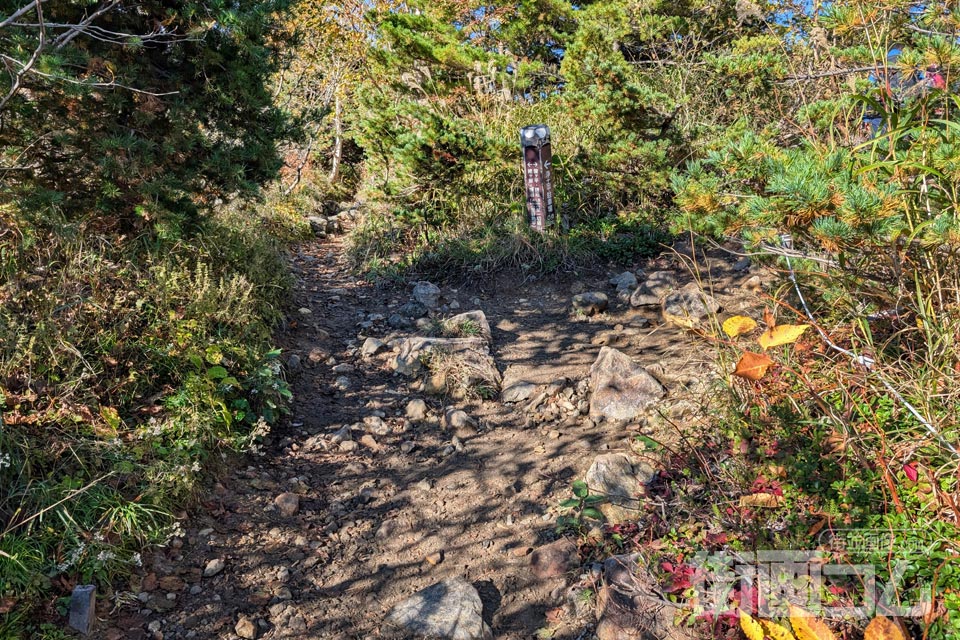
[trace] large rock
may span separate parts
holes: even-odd
[[[530,398],[536,390],[538,385],[534,382],[527,379],[525,375],[526,369],[515,366],[510,366],[503,372],[502,385],[501,401],[505,403],[512,403],[521,402]]]
[[[701,320],[716,313],[720,310],[720,306],[713,297],[701,290],[697,283],[690,283],[681,289],[667,295],[663,300],[662,313],[664,321],[686,328],[690,328],[699,324]]]
[[[369,336],[364,342],[361,348],[361,355],[365,357],[371,357],[375,355],[386,348],[386,344],[380,340]]]
[[[638,282],[637,277],[631,271],[627,271],[612,277],[609,281],[616,289],[616,296],[619,301],[627,303],[631,300],[632,294],[637,288]]]
[[[393,364],[396,371],[404,375],[415,375],[422,370],[421,356],[431,351],[436,350],[449,354],[458,354],[468,352],[473,352],[484,355],[489,353],[487,341],[480,337],[454,338],[409,337],[396,340],[390,343],[391,347],[398,351]]]
[[[482,603],[478,592],[472,585],[461,578],[449,579],[426,588],[395,606],[387,615],[387,622],[406,631],[411,637],[430,638],[448,640],[492,640],[493,634],[482,618]]]
[[[638,553],[611,557],[603,563],[603,581],[598,597],[596,636],[598,640],[691,640],[695,637],[685,628],[675,626],[674,619],[679,611],[676,605],[666,600],[661,593],[656,582],[646,569],[637,563]]]
[[[639,287],[630,295],[630,304],[634,307],[655,307],[660,306],[660,297],[648,292],[644,287]]]
[[[479,310],[475,310],[459,314],[447,319],[443,323],[443,329],[446,334],[455,336],[468,337],[480,337],[490,342],[492,338],[490,326],[488,321],[483,311]]]
[[[637,287],[638,282],[635,274],[629,271],[627,271],[610,278],[609,283],[619,291],[622,289],[626,289],[631,290]]]
[[[672,271],[657,271],[649,274],[641,288],[644,293],[653,295],[662,298],[669,293],[677,288],[679,284],[679,280],[677,274]]]
[[[645,370],[620,351],[609,347],[603,347],[591,368],[590,386],[593,391],[590,401],[590,416],[596,418],[602,417],[612,420],[631,420],[642,414],[645,409],[665,395],[665,391],[658,381]]]
[[[334,231],[334,227],[326,217],[320,216],[309,216],[307,219],[309,225],[312,233],[316,236],[322,238]]]
[[[609,300],[606,294],[601,292],[586,292],[574,296],[572,300],[574,309],[588,316],[591,316],[606,310],[609,304]]]
[[[646,484],[652,480],[655,470],[645,463],[635,460],[625,453],[611,453],[598,455],[584,477],[591,493],[607,496],[608,502],[600,507],[609,520],[619,522],[627,520],[638,513],[640,505],[640,497]]]
[[[415,301],[421,304],[428,309],[436,309],[439,305],[440,289],[435,285],[426,281],[416,282],[413,288],[412,296]]]

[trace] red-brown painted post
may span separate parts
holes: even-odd
[[[520,130],[526,192],[526,206],[531,227],[541,233],[554,226],[556,221],[554,197],[553,192],[552,157],[549,126],[541,124],[524,127]]]

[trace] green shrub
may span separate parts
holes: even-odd
[[[279,352],[270,348],[271,335],[290,284],[278,242],[262,231],[288,225],[277,214],[284,202],[268,202],[227,210],[203,222],[192,236],[172,243],[114,236],[98,231],[95,217],[55,232],[17,215],[6,218],[10,232],[0,243],[10,277],[0,287],[0,397],[0,480],[5,488],[0,500],[0,596],[17,602],[13,611],[0,618],[5,635],[24,633],[35,606],[62,589],[59,577],[106,586],[138,565],[144,547],[163,542],[177,530],[173,515],[192,499],[203,478],[220,464],[220,453],[250,449],[287,408],[291,396],[280,367]]]

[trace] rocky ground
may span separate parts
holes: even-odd
[[[376,286],[349,273],[335,224],[298,249],[291,261],[298,280],[295,303],[280,335],[296,400],[290,420],[270,435],[259,452],[237,460],[184,522],[182,535],[157,552],[93,635],[98,638],[354,638],[438,636],[456,638],[579,638],[688,637],[659,625],[673,614],[629,557],[584,565],[578,549],[582,536],[556,536],[557,503],[571,497],[571,482],[586,478],[592,492],[611,499],[603,508],[611,520],[630,518],[662,461],[642,446],[639,433],[674,442],[698,424],[717,389],[716,349],[695,333],[712,313],[733,314],[757,307],[760,279],[747,262],[725,254],[699,257],[700,283],[695,283],[684,247],[622,273],[598,273],[545,281],[479,277],[454,287],[408,282]]]

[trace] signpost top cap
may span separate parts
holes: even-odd
[[[546,143],[550,141],[550,130],[548,126],[544,124],[537,124],[524,127],[520,130],[521,138],[521,142],[526,146]]]

